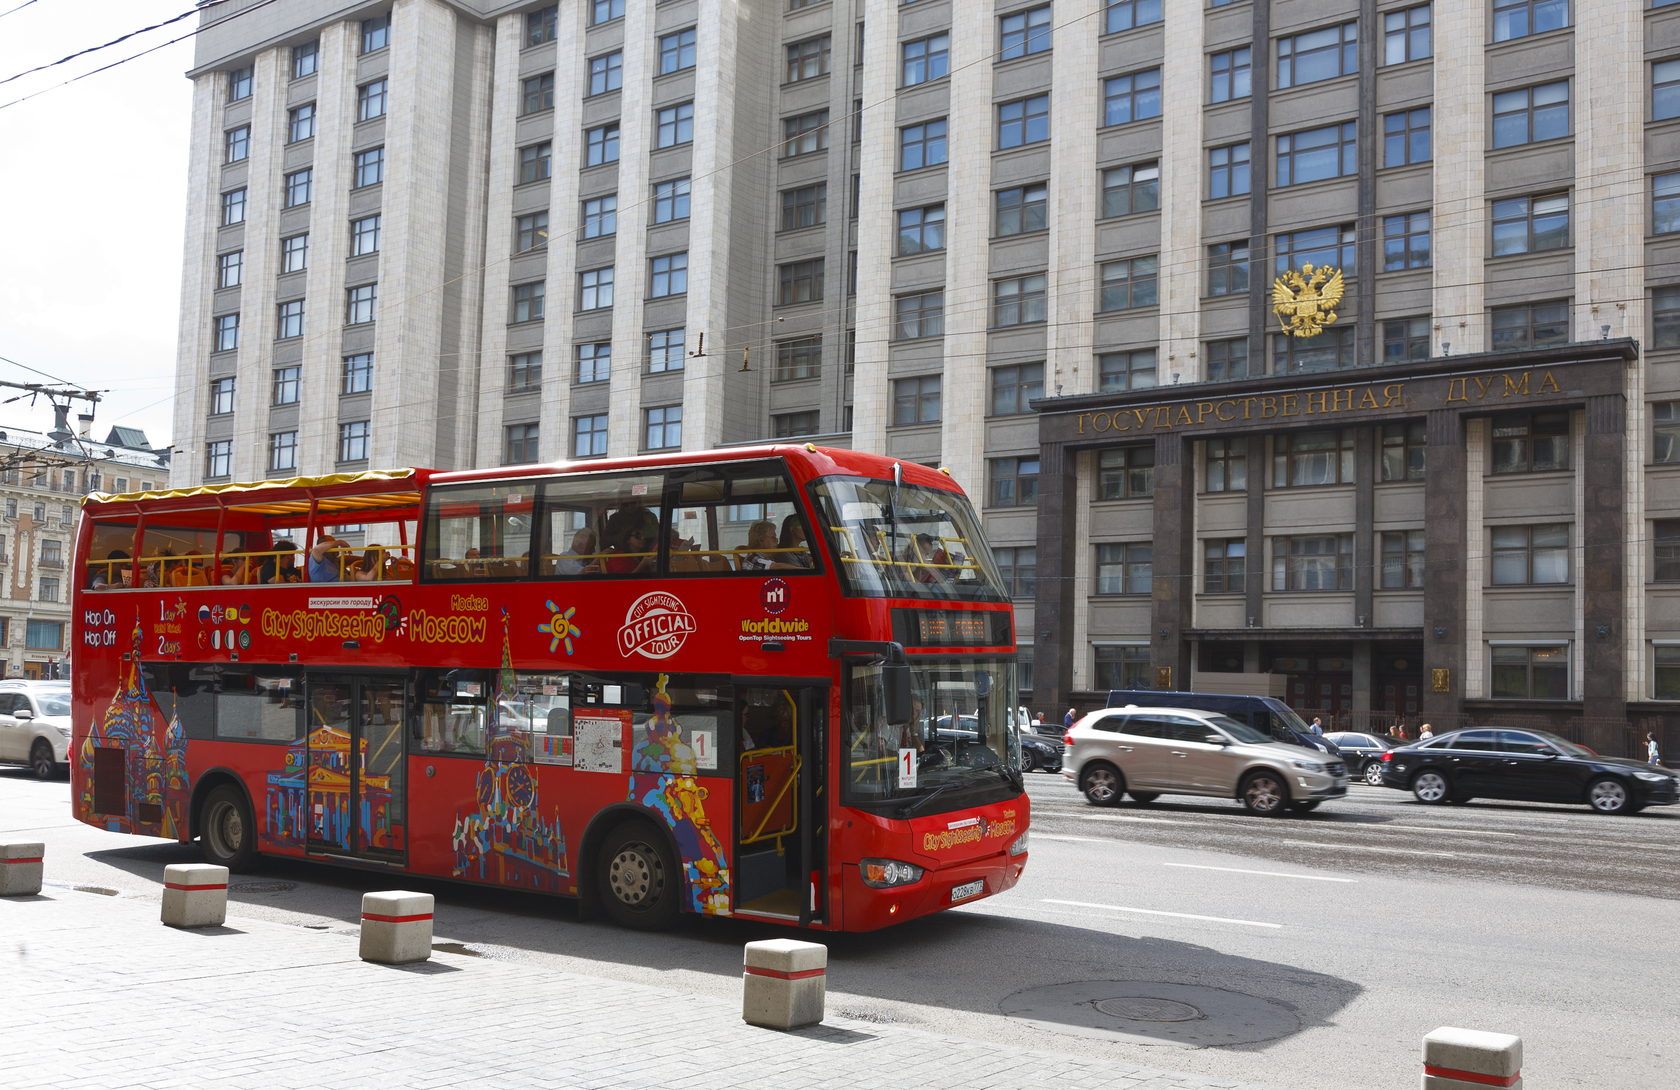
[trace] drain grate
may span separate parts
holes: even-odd
[[[90,893],[105,896],[118,896],[120,891],[103,887],[79,885],[71,887],[77,891]]]
[[[1148,1045],[1171,1045],[1186,1048],[1224,1047],[1277,1039],[1300,1030],[1299,1018],[1286,1007],[1264,998],[1216,988],[1147,981],[1080,981],[1023,990],[1006,997],[1000,1005],[1001,1013],[1055,1032]]]
[[[233,884],[231,888],[235,891],[253,893],[278,893],[294,891],[297,887],[296,883],[277,881],[242,881]]]
[[[485,956],[482,952],[474,950],[459,942],[433,943],[432,948],[435,951],[474,957],[481,957]]]

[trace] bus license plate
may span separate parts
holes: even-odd
[[[984,879],[974,881],[952,888],[949,900],[953,903],[984,893]]]

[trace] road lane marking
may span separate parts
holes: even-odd
[[[1111,843],[1109,839],[1102,838],[1054,835],[1041,833],[1034,831],[1032,839],[1065,842],[1100,843]]]
[[[1276,872],[1248,869],[1177,863],[1165,863],[1164,866],[1225,872],[1331,882],[1356,883],[1356,879],[1337,877],[1308,875],[1296,873]]]
[[[1145,909],[1132,907],[1053,899],[1043,899],[1041,903],[1102,910],[1236,924],[1250,926],[1278,929],[1282,928],[1282,924],[1194,914]]]

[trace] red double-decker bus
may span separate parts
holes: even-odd
[[[1025,866],[1029,809],[1020,773],[1012,610],[968,499],[947,475],[915,464],[816,446],[768,446],[623,460],[454,472],[404,470],[88,498],[78,530],[72,781],[76,817],[107,830],[200,840],[206,859],[241,870],[267,854],[571,896],[630,927],[666,927],[684,911],[845,930],[870,930],[1011,888]]]

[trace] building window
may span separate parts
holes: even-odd
[[[236,250],[231,252],[218,255],[218,265],[217,288],[227,288],[239,286],[242,281],[243,251]]]
[[[946,163],[948,154],[947,139],[947,120],[943,118],[900,128],[899,169],[905,171]]]
[[[771,432],[773,437],[779,439],[787,439],[814,435],[820,432],[820,413],[814,410],[771,414]]]
[[[572,423],[572,457],[581,458],[603,456],[608,452],[608,415],[603,413],[573,417]]]
[[[277,303],[277,320],[276,339],[287,339],[301,336],[303,332],[304,300],[291,300]]]
[[[26,623],[26,648],[32,650],[63,650],[63,624],[59,622],[28,619]],[[4,632],[4,628],[0,628],[0,633]],[[54,591],[56,601],[56,585]]]
[[[1385,320],[1381,323],[1382,345],[1382,361],[1387,362],[1419,361],[1430,358],[1432,322],[1428,315]]]
[[[1498,413],[1491,418],[1491,474],[1528,473],[1561,471],[1570,469],[1571,428],[1569,411]]]
[[[819,335],[777,342],[775,346],[776,351],[772,382],[784,382],[820,377],[822,357],[822,339]]]
[[[1209,381],[1226,381],[1248,376],[1248,340],[1245,336],[1206,342],[1207,377]]]
[[[43,576],[39,583],[39,600],[45,602],[58,602],[60,586],[60,578]],[[42,563],[45,564],[45,556]],[[29,624],[35,624],[32,620]]]
[[[366,54],[387,48],[390,43],[391,15],[388,13],[362,20],[361,27],[361,53]]]
[[[781,213],[780,230],[785,231],[801,229],[819,225],[826,221],[826,182],[781,191]]]
[[[210,381],[209,415],[224,415],[234,412],[235,378],[225,377]]]
[[[558,4],[552,4],[525,14],[525,32],[524,43],[527,48],[532,47],[556,40],[558,25]]]
[[[306,270],[308,261],[308,233],[286,237],[281,240],[281,274]]]
[[[587,199],[582,202],[582,238],[589,239],[612,235],[616,233],[616,217],[617,205],[616,194],[610,194],[599,197]]]
[[[944,78],[949,74],[949,33],[935,35],[903,43],[901,47],[901,86],[908,87]]]
[[[1030,401],[1044,396],[1044,363],[1039,363],[999,366],[990,369],[990,414],[996,416],[1023,414],[1030,411]]]
[[[1491,647],[1490,696],[1497,699],[1568,700],[1568,647],[1561,645],[1529,646],[1501,646]]]
[[[1425,211],[1384,217],[1382,222],[1383,240],[1383,270],[1390,271],[1429,267],[1431,263],[1431,212]]]
[[[1214,104],[1249,97],[1252,84],[1251,47],[1243,47],[1214,53],[1210,57],[1210,84],[1209,101]]]
[[[1667,286],[1652,289],[1652,348],[1671,348],[1680,347],[1680,286]]]
[[[297,432],[293,431],[270,433],[268,468],[270,472],[288,472],[297,470]]]
[[[589,129],[585,132],[586,144],[585,166],[595,166],[618,161],[620,145],[620,126],[614,123]],[[543,177],[547,177],[545,164]],[[547,155],[546,151],[543,157],[546,161]],[[544,143],[543,148],[550,146]]]
[[[1653,699],[1662,700],[1680,700],[1680,646],[1657,645],[1653,647]],[[1658,3],[1680,2],[1680,0],[1658,0]],[[0,626],[0,636],[5,630]]]
[[[544,319],[545,303],[545,281],[539,280],[534,282],[512,285],[511,290],[511,303],[509,322],[514,323],[537,321]]]
[[[210,478],[227,477],[231,475],[232,440],[213,441],[206,445],[206,476]]]
[[[237,349],[239,344],[239,314],[218,315],[214,319],[214,351],[227,351]]]
[[[341,394],[346,395],[370,392],[373,370],[373,353],[359,353],[346,356],[342,358]]]
[[[1426,106],[1384,115],[1384,139],[1383,166],[1387,168],[1425,162],[1431,160],[1431,108]]]
[[[576,345],[576,383],[583,384],[607,381],[610,377],[611,363],[611,342],[595,342]]]
[[[1106,0],[1104,33],[1111,33],[1162,21],[1162,0]]]
[[[1652,176],[1652,207],[1651,228],[1652,234],[1662,234],[1680,232],[1680,172]]]
[[[1390,65],[1428,58],[1432,55],[1431,26],[1431,9],[1428,4],[1383,13],[1384,65]]]
[[[1272,484],[1273,488],[1294,487],[1307,487],[1353,483],[1355,474],[1354,433],[1351,429],[1286,432],[1273,435],[1273,463]]]
[[[1651,404],[1652,430],[1652,459],[1654,463],[1665,464],[1680,463],[1680,402],[1669,401]]]
[[[359,188],[383,182],[384,148],[381,146],[356,152],[354,158],[354,187]]]
[[[591,4],[589,25],[597,25],[623,17],[625,12],[625,0],[590,0]]]
[[[554,105],[555,85],[555,73],[549,72],[524,79],[521,83],[521,106],[520,115],[524,116],[552,109]]]
[[[350,325],[370,323],[375,320],[377,299],[377,284],[370,284],[347,288],[347,303],[346,324]]]
[[[1117,125],[1161,116],[1161,70],[1157,68],[1105,79],[1104,84],[1104,125]],[[1047,98],[1045,104],[1046,124],[1046,139],[1048,134],[1048,103]]]
[[[910,425],[936,423],[941,420],[942,408],[942,377],[938,375],[929,375],[894,380],[893,385],[893,425]]]
[[[621,50],[588,59],[588,95],[596,95],[618,90],[622,87],[623,55]]]
[[[824,294],[824,259],[816,258],[777,266],[778,290],[776,305],[781,306],[820,301]]]
[[[358,86],[358,121],[367,121],[384,116],[387,111],[387,98],[388,80],[380,79]]]
[[[299,402],[301,385],[301,366],[295,364],[276,368],[272,371],[271,404],[277,406],[295,404]]]
[[[369,456],[370,422],[365,420],[340,423],[339,429],[338,462],[349,462],[366,461]]]
[[[1249,282],[1249,246],[1247,240],[1210,244],[1207,259],[1208,277],[1207,294],[1213,297],[1247,293]]]
[[[1490,583],[1494,585],[1556,585],[1569,583],[1569,526],[1565,523],[1492,527],[1489,531],[1491,560]]]
[[[828,110],[819,110],[783,119],[784,139],[783,158],[790,158],[825,150],[828,145]]]
[[[688,176],[654,183],[653,188],[653,223],[657,224],[688,219],[690,215],[691,183]]]
[[[1351,224],[1305,230],[1274,236],[1275,275],[1280,275],[1291,267],[1298,269],[1309,263],[1317,267],[1337,267],[1351,277],[1355,268],[1356,229]]]
[[[1006,595],[1012,598],[1033,598],[1036,593],[1036,548],[1032,546],[1020,547],[994,547],[993,554]]]
[[[1570,210],[1568,193],[1492,201],[1492,256],[1503,256],[1566,248],[1569,244],[1569,226]]]
[[[290,208],[310,202],[312,195],[312,168],[306,168],[285,175],[284,182],[285,197],[283,207]]]
[[[1146,645],[1095,644],[1093,648],[1095,684],[1098,689],[1148,689],[1151,685],[1151,665],[1150,648]]]
[[[292,47],[291,54],[291,79],[300,79],[314,74],[318,71],[319,41],[315,40]]]
[[[686,329],[681,327],[651,332],[647,335],[649,344],[648,373],[660,373],[682,371],[685,366]]]
[[[1157,387],[1158,356],[1155,348],[1099,354],[1097,358],[1099,374],[1099,391],[1104,392],[1118,392]]]
[[[245,219],[245,207],[247,190],[242,187],[221,194],[221,226],[229,226],[243,223]],[[1680,174],[1674,177],[1680,180]]]
[[[1273,373],[1305,373],[1348,369],[1357,365],[1353,326],[1334,326],[1310,338],[1298,338],[1287,334],[1277,333],[1272,336]]]
[[[351,221],[351,256],[360,256],[379,252],[381,245],[381,231],[382,215],[376,214]]]
[[[1047,225],[1047,186],[1044,182],[1031,185],[1014,187],[997,191],[994,195],[994,232],[997,238],[1044,230]]]
[[[652,450],[681,448],[682,439],[682,408],[679,404],[670,406],[652,407],[643,410],[645,449]]]
[[[1100,265],[1101,283],[1099,310],[1103,312],[1151,306],[1157,304],[1157,277],[1158,255],[1149,255],[1107,262]]]
[[[909,340],[943,335],[943,291],[932,291],[899,296],[894,299],[894,340]]]
[[[1050,99],[1046,93],[1000,104],[996,107],[996,146],[1000,150],[1046,141],[1049,137],[1050,111]]]
[[[1324,535],[1279,537],[1272,539],[1272,591],[1330,591],[1351,589],[1352,583],[1353,534],[1332,534]]]
[[[655,115],[656,125],[655,148],[666,148],[692,142],[693,130],[694,106],[692,102],[688,102],[658,109]]]
[[[1102,500],[1142,499],[1153,495],[1153,472],[1155,465],[1155,452],[1153,446],[1135,446],[1100,451],[1098,455],[1097,497]]]
[[[225,162],[229,164],[242,161],[249,157],[250,149],[250,127],[246,125],[227,130],[224,135]]]
[[[523,253],[547,247],[548,242],[548,212],[543,210],[516,217],[515,253]]]
[[[1652,522],[1653,561],[1652,566],[1652,582],[1680,582],[1680,519],[1659,519]]]
[[[1354,121],[1340,123],[1276,136],[1276,185],[1286,186],[1324,180],[1357,173],[1357,126]]]
[[[1347,75],[1357,72],[1357,22],[1343,24],[1278,39],[1276,88],[1282,89]]]
[[[1246,440],[1210,439],[1204,442],[1204,490],[1211,493],[1224,492],[1246,491]]]
[[[1563,28],[1569,25],[1569,0],[1494,0],[1493,41],[1499,42]]]
[[[1251,187],[1251,146],[1247,141],[1208,149],[1208,199],[1217,199],[1250,193]]]
[[[288,110],[288,143],[295,143],[315,136],[316,103],[306,103]]]
[[[828,73],[831,47],[831,37],[827,34],[788,44],[785,48],[786,60],[784,82],[791,84],[821,77]]]
[[[519,148],[519,166],[518,183],[523,184],[545,180],[551,177],[552,160],[552,142],[545,141]]]
[[[899,256],[907,256],[945,249],[945,207],[942,203],[918,208],[900,210],[897,214],[898,229],[897,252]]]
[[[1424,588],[1425,564],[1425,532],[1420,530],[1382,532],[1380,539],[1380,586],[1384,589],[1420,589]]]
[[[524,464],[539,461],[540,425],[533,422],[505,426],[503,464]]]
[[[999,18],[1000,31],[998,61],[1006,61],[1050,50],[1052,46],[1052,12],[1050,4],[1005,15]]]
[[[1102,216],[1112,217],[1157,210],[1160,206],[1159,162],[1149,162],[1106,169],[1102,173]]]
[[[992,458],[988,463],[988,496],[990,505],[996,507],[1032,505],[1037,499],[1040,462],[1036,455]]]
[[[1004,327],[1045,321],[1047,316],[1046,275],[1042,273],[994,281],[993,286],[992,326]]]
[[[1241,538],[1205,539],[1203,543],[1203,589],[1205,593],[1243,593],[1246,588],[1246,541]]]
[[[613,305],[614,267],[610,266],[579,272],[579,309],[584,311],[608,308]]]
[[[1564,344],[1568,342],[1568,300],[1554,300],[1490,308],[1491,346],[1494,351],[1507,351]]]
[[[1493,98],[1493,148],[1503,148],[1568,136],[1570,132],[1569,85],[1567,81],[1559,81],[1495,94]]]
[[[541,384],[542,355],[540,351],[511,354],[508,359],[507,388],[508,393],[522,393],[540,390]]]
[[[1152,544],[1147,542],[1101,544],[1097,545],[1095,567],[1096,582],[1095,593],[1101,595],[1141,595],[1150,593],[1152,588]]]
[[[687,293],[688,256],[686,252],[655,256],[649,259],[649,298],[658,298]]]
[[[661,36],[659,40],[659,63],[658,74],[665,75],[695,67],[697,58],[697,31],[694,26],[677,32]]]

